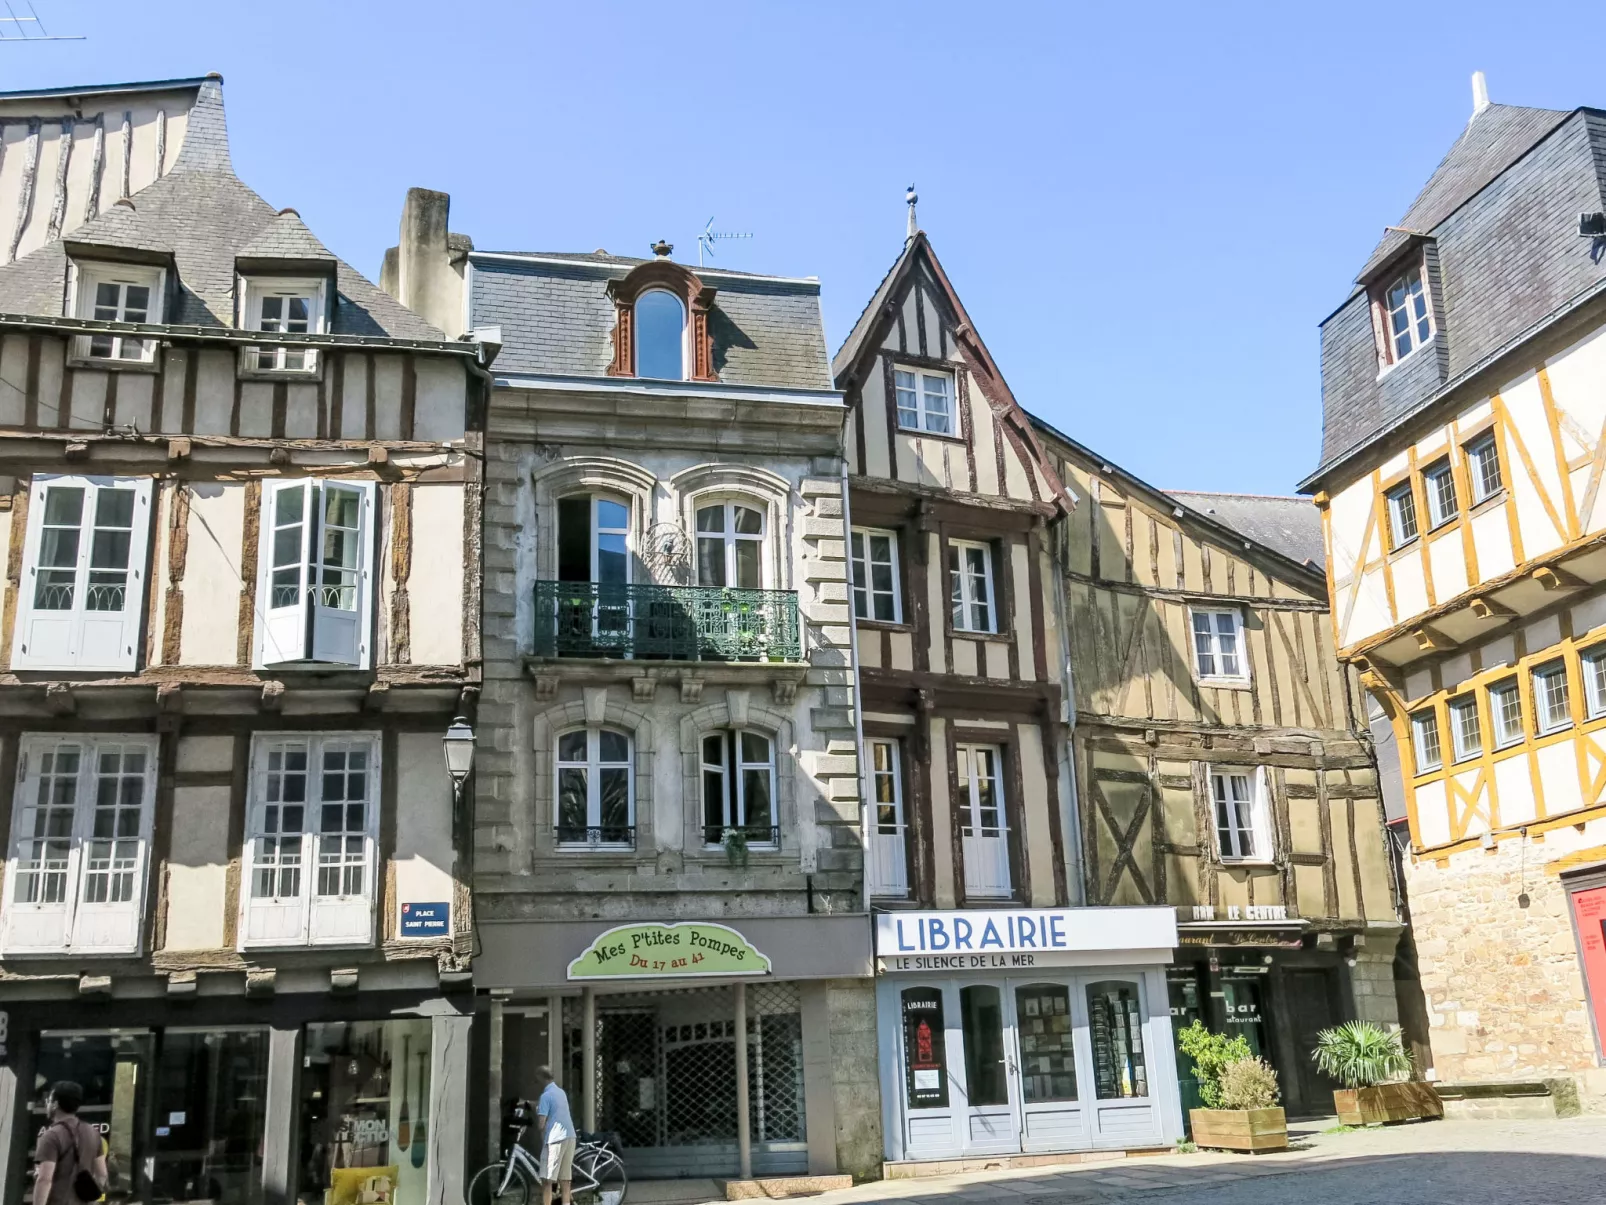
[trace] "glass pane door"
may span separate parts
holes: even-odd
[[[1075,1024],[1072,992],[1066,984],[1013,984],[1014,1027],[1018,1049],[1019,1090],[1021,1103],[1022,1150],[1028,1151],[1069,1149],[1086,1144],[1086,1123],[1079,1097],[1075,1049]]]
[[[966,1152],[1019,1151],[1019,1134],[1011,1083],[1014,1066],[1007,1053],[1013,1034],[1007,1033],[1002,989],[994,984],[976,984],[960,989],[961,1021],[966,1079],[967,1117],[962,1136]]]
[[[1086,1094],[1089,1140],[1093,1146],[1127,1147],[1157,1144],[1164,1139],[1159,1101],[1150,1093],[1150,1057],[1172,1057],[1168,1050],[1155,1055],[1147,1049],[1146,1030],[1148,1015],[1141,982],[1135,979],[1106,979],[1083,982],[1082,997],[1086,1010],[1087,1064],[1091,1073]]]

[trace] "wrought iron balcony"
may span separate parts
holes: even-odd
[[[563,848],[634,847],[636,828],[631,825],[573,826],[561,824],[555,826],[556,843]]]
[[[728,832],[739,833],[748,847],[779,847],[781,839],[780,826],[750,825],[727,826],[723,825],[704,825],[703,830],[704,844],[709,847],[723,845]]]
[[[536,581],[534,654],[546,657],[605,657],[647,659],[796,662],[802,659],[797,597],[793,591],[651,585],[621,585],[581,582]]]

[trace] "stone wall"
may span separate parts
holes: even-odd
[[[880,1178],[884,1154],[881,1118],[881,1087],[879,1074],[875,979],[832,981],[828,988],[827,1003],[833,1064],[833,1082],[838,1170],[860,1178]]]
[[[1606,1070],[1598,1064],[1566,893],[1553,864],[1573,852],[1606,844],[1606,819],[1526,838],[1510,833],[1492,850],[1473,849],[1442,860],[1418,857],[1406,866],[1407,884],[1437,1078],[1446,1082],[1522,1080],[1567,1076],[1577,1079],[1585,1107],[1606,1112]]]
[[[1399,931],[1370,930],[1364,936],[1364,945],[1356,948],[1349,976],[1357,1019],[1372,1022],[1389,1029],[1399,1027],[1400,1019],[1394,965],[1396,949],[1400,936]]]

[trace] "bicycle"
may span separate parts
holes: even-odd
[[[522,1142],[536,1116],[532,1102],[520,1100],[512,1112],[518,1130],[505,1158],[482,1167],[469,1182],[466,1205],[530,1205],[532,1193],[539,1199],[540,1170],[535,1155]],[[575,1205],[623,1205],[628,1185],[617,1134],[588,1132],[578,1132],[570,1194]]]

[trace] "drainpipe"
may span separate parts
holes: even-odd
[[[1061,619],[1062,665],[1066,720],[1066,735],[1059,752],[1064,768],[1062,778],[1065,788],[1061,806],[1066,846],[1067,899],[1072,906],[1080,906],[1086,903],[1079,815],[1079,790],[1074,753],[1074,735],[1076,715],[1075,676],[1069,652],[1072,637],[1069,628],[1071,619],[1064,587],[1066,581],[1057,540],[1051,559],[1054,570],[1056,608]]]
[[[844,456],[841,462],[841,490],[847,570],[846,580],[848,599],[853,708],[856,749],[856,771],[860,791],[861,843],[863,854],[861,881],[864,888],[863,900],[864,910],[869,911],[869,876],[871,864],[871,814],[870,793],[867,788],[859,648],[856,618],[854,614],[851,551],[851,513],[847,462]]]

